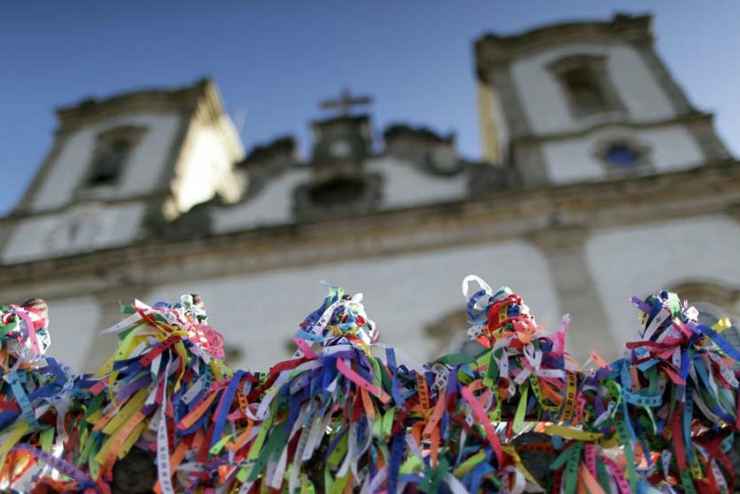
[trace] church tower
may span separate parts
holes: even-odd
[[[242,157],[243,149],[235,129],[224,111],[214,82],[203,80],[185,88],[142,90],[121,94],[105,99],[87,99],[76,105],[57,109],[58,125],[51,150],[16,209],[4,221],[8,233],[2,252],[2,262],[19,262],[40,258],[53,257],[130,244],[156,231],[158,226],[174,219],[197,204],[218,196],[226,202],[235,200],[242,189],[233,171],[233,164]]]
[[[321,103],[321,107],[326,110],[337,110],[338,114],[312,122],[312,131],[314,138],[310,164],[311,174],[310,178],[295,189],[293,196],[293,210],[295,217],[301,221],[310,221],[335,216],[359,215],[366,214],[379,205],[382,192],[382,177],[378,174],[366,170],[366,162],[372,153],[372,136],[370,114],[352,114],[352,107],[370,105],[373,100],[367,96],[353,96],[346,88],[336,100],[328,100]]]
[[[693,168],[728,158],[728,152],[714,131],[712,115],[698,110],[690,103],[681,87],[676,83],[655,51],[650,16],[616,15],[611,21],[560,23],[509,36],[487,34],[476,41],[475,48],[476,69],[479,83],[479,106],[484,156],[493,163],[513,168],[526,187],[591,181]]]

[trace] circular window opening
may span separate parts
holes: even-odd
[[[603,158],[611,165],[622,168],[628,168],[636,166],[640,158],[640,153],[632,147],[623,143],[610,144],[606,151]]]

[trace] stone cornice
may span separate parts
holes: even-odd
[[[712,124],[714,116],[712,113],[694,111],[689,113],[666,119],[643,121],[631,121],[620,118],[617,120],[607,120],[579,129],[566,131],[543,134],[531,134],[514,137],[511,142],[511,146],[529,145],[552,141],[558,141],[585,137],[593,132],[606,128],[624,128],[636,130],[641,130],[665,127],[673,125],[688,125],[702,122]]]
[[[63,206],[32,211],[25,210],[15,210],[6,216],[0,218],[0,226],[5,226],[27,219],[60,214],[73,209],[82,204],[89,202],[110,206],[122,205],[143,202],[147,202],[151,200],[160,199],[164,195],[169,194],[169,187],[163,187],[143,194],[132,195],[120,198],[107,198],[97,197],[89,199],[80,198]]]
[[[192,85],[173,89],[148,89],[126,92],[102,99],[89,98],[75,105],[58,108],[56,112],[59,123],[58,133],[66,133],[107,118],[121,114],[129,114],[139,112],[190,112],[198,107],[198,114],[201,118],[215,120],[224,112],[213,81],[205,78]]]
[[[626,42],[634,42],[651,38],[651,15],[634,15],[616,14],[611,21],[564,22],[545,26],[517,34],[504,36],[491,33],[482,36],[475,41],[476,70],[480,79],[486,81],[490,70],[500,65],[509,63],[517,57],[557,45],[572,42],[620,40]]]
[[[740,162],[729,161],[686,171],[605,182],[502,192],[489,199],[479,199],[374,213],[365,216],[279,226],[173,242],[151,241],[91,253],[4,266],[0,267],[0,284],[5,292],[16,290],[19,294],[36,293],[42,296],[69,296],[129,283],[152,285],[307,266],[326,262],[374,257],[530,237],[543,229],[558,228],[591,229],[662,221],[702,214],[725,213],[727,205],[740,201]],[[334,233],[343,231],[340,242]]]
[[[417,127],[402,123],[394,123],[387,126],[383,132],[383,137],[386,143],[395,139],[410,139],[428,142],[434,144],[455,144],[456,136],[454,132],[450,133],[446,135],[438,133],[428,127],[421,126]]]
[[[264,166],[276,161],[287,161],[292,162],[297,160],[297,140],[291,135],[286,135],[274,139],[264,144],[257,145],[253,147],[242,161],[236,163],[235,167],[249,169],[258,166]]]

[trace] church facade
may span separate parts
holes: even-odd
[[[351,105],[369,103],[346,94],[324,106],[337,108],[336,115],[310,122],[313,138],[310,156],[300,159],[295,140],[288,135],[245,152],[212,81],[204,80],[184,88],[143,90],[83,102],[57,110],[58,127],[51,150],[19,204],[0,224],[0,300],[13,303],[35,295],[49,300],[52,325],[52,353],[81,370],[92,370],[113,347],[113,341],[97,333],[118,318],[118,302],[137,297],[145,301],[176,300],[182,292],[203,294],[213,325],[223,332],[232,363],[255,370],[287,356],[297,323],[324,298],[324,281],[364,293],[369,314],[380,326],[382,342],[399,347],[409,363],[420,362],[460,346],[465,339],[464,303],[459,281],[473,272],[495,286],[506,284],[523,294],[542,325],[555,331],[564,313],[573,314],[567,348],[583,362],[592,350],[613,359],[638,326],[628,298],[666,287],[697,304],[706,320],[740,313],[740,167],[715,132],[712,115],[696,108],[656,54],[650,16],[617,15],[609,20],[550,25],[515,35],[485,35],[474,42],[483,160],[471,161],[457,153],[454,136],[402,124],[387,126],[381,142],[374,142],[372,114],[348,110]]]

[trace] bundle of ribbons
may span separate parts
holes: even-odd
[[[624,357],[609,364],[594,354],[583,369],[565,352],[568,320],[551,335],[539,326],[521,296],[504,287],[495,291],[475,275],[463,280],[463,291],[468,301],[469,337],[478,343],[478,351],[449,354],[416,368],[401,361],[394,350],[379,343],[377,326],[366,314],[361,297],[332,287],[322,304],[297,325],[295,355],[262,373],[229,369],[224,362],[223,337],[209,326],[201,298],[185,294],[178,303],[147,305],[137,300],[124,308],[126,318],[104,332],[118,334],[117,350],[96,375],[77,375],[44,354],[49,344],[45,303],[39,300],[0,308],[0,489],[18,492],[122,492],[116,472],[134,454],[148,458],[154,473],[148,489],[156,492],[293,493],[529,492],[654,493],[732,492],[736,481],[729,453],[740,424],[738,384],[734,363],[740,356],[721,334],[732,325],[726,318],[709,326],[700,322],[700,313],[668,291],[632,300],[639,313],[638,340],[627,344]]]

